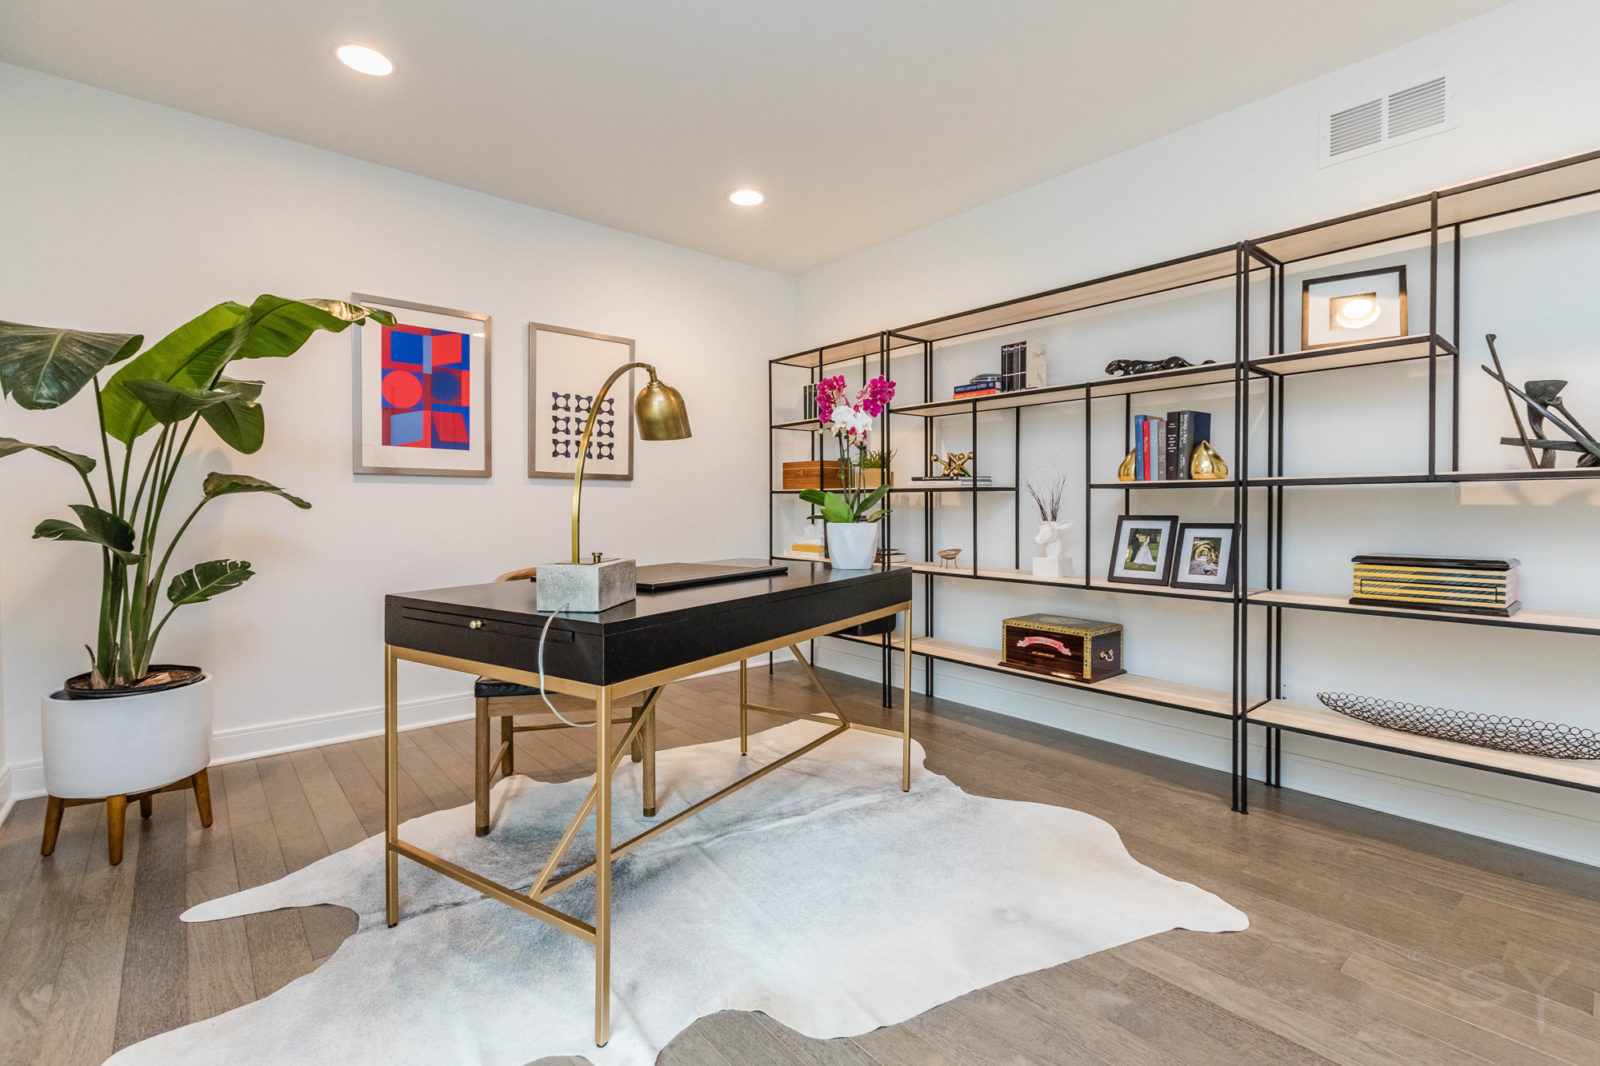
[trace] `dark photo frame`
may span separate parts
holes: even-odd
[[[1199,591],[1233,592],[1237,578],[1237,548],[1238,526],[1230,523],[1182,523],[1178,529],[1174,547],[1171,587]]]
[[[1394,266],[1305,279],[1302,284],[1302,350],[1341,346],[1406,336],[1409,330],[1407,299],[1406,269],[1404,265]],[[1373,311],[1372,320],[1358,325],[1346,323],[1335,326],[1332,316],[1339,302],[1353,299],[1369,301]]]
[[[1107,581],[1117,583],[1164,586],[1170,584],[1179,522],[1178,516],[1137,516],[1123,515],[1118,517]]]

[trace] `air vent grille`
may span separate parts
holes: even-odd
[[[1419,85],[1388,95],[1388,125],[1387,134],[1390,139],[1401,137],[1444,123],[1446,115],[1446,78],[1439,77]]]
[[[1383,139],[1383,100],[1379,98],[1344,110],[1331,115],[1329,123],[1329,155],[1336,158],[1353,151],[1379,144]]]
[[[1320,157],[1323,165],[1341,162],[1452,128],[1447,76],[1440,75],[1351,105],[1341,106],[1324,112],[1320,141]]]

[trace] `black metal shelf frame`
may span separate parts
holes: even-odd
[[[934,419],[965,418],[976,447],[979,415],[1012,411],[1013,469],[1019,471],[1024,408],[1084,403],[1084,558],[1093,558],[1091,503],[1097,491],[1121,491],[1126,515],[1134,492],[1183,489],[1229,492],[1239,536],[1240,579],[1233,595],[1177,597],[1230,605],[1232,808],[1247,813],[1250,801],[1249,726],[1265,729],[1266,785],[1282,787],[1282,732],[1293,732],[1580,788],[1590,787],[1530,773],[1409,748],[1401,741],[1335,736],[1307,727],[1252,720],[1251,713],[1282,699],[1285,610],[1340,608],[1259,599],[1282,590],[1285,522],[1290,489],[1586,479],[1600,476],[1600,469],[1461,471],[1460,402],[1461,263],[1463,226],[1600,192],[1600,150],[1464,184],[1262,237],[774,359],[769,366],[769,410],[773,403],[773,369],[784,365],[807,369],[813,383],[835,364],[858,360],[864,378],[875,355],[879,373],[888,376],[891,359],[921,355],[923,401],[896,403],[880,425],[885,452],[898,418],[921,419],[923,455],[932,454]],[[933,400],[932,385],[936,344],[1226,279],[1234,281],[1234,360],[1134,378],[1105,378],[968,400]],[[1294,377],[1389,363],[1427,361],[1427,452],[1422,470],[1389,474],[1290,475],[1284,471],[1287,381]],[[1428,310],[1426,334],[1334,348],[1289,352],[1284,341],[1290,313],[1286,276],[1292,266],[1328,255],[1425,235],[1428,242]],[[1132,395],[1219,384],[1232,384],[1236,470],[1231,478],[1215,482],[1094,482],[1093,432],[1095,401],[1122,397],[1126,447],[1131,445]],[[955,570],[923,568],[923,632],[930,639],[936,631],[935,588],[940,579],[958,579],[1048,585],[1081,592],[1172,595],[1135,586],[1109,588],[1090,579],[1031,581],[1021,575],[1021,500],[1015,486],[972,485],[924,493],[923,542],[931,554],[934,499],[969,491],[972,511],[972,563]],[[978,564],[978,509],[983,493],[1012,492],[1015,572],[984,574]],[[1252,537],[1249,500],[1264,491],[1265,527],[1258,539],[1265,566],[1265,589],[1248,588]],[[1252,354],[1251,288],[1264,271],[1267,291],[1265,355]],[[1265,471],[1252,470],[1251,403],[1265,404]],[[1252,618],[1263,625],[1262,700],[1250,697]],[[882,648],[884,702],[890,699],[892,650],[888,634],[847,638]],[[823,439],[810,422],[773,423],[769,441],[769,470],[774,456],[771,434],[796,430],[813,432],[812,457],[821,458]],[[1441,308],[1441,242],[1449,234],[1450,302]],[[964,660],[917,652],[924,655],[926,692],[933,695],[936,660],[983,668]],[[1509,628],[1592,635],[1600,630],[1554,622]],[[1441,362],[1449,370],[1448,426],[1440,426]],[[1504,620],[1455,615],[1420,620],[1492,625]],[[769,552],[777,559],[772,541],[776,500],[797,490],[772,490],[769,512]],[[1415,612],[1362,610],[1377,617],[1419,620]],[[882,544],[893,545],[891,520],[886,518]]]

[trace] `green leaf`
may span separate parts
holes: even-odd
[[[0,321],[0,394],[9,395],[23,408],[33,410],[54,408],[70,400],[106,366],[127,358],[143,343],[143,336],[38,327]]]
[[[134,551],[135,534],[133,528],[122,518],[105,510],[87,505],[75,504],[70,507],[78,516],[81,526],[64,519],[48,519],[38,524],[33,534],[34,539],[48,539],[66,542],[83,542],[97,544],[109,550],[127,562],[136,562],[141,558]]]
[[[208,389],[225,363],[234,332],[248,317],[249,309],[235,302],[225,302],[215,306],[171,332],[115,374],[103,390],[106,431],[117,440],[128,444],[157,423],[151,412],[128,384],[134,381],[152,380],[192,389]]]
[[[88,456],[68,451],[56,446],[25,443],[15,439],[0,437],[0,458],[28,450],[32,450],[48,455],[74,467],[82,474],[86,475],[96,467],[96,460]]]
[[[207,499],[213,499],[220,496],[239,493],[265,492],[280,496],[302,509],[309,509],[311,504],[266,481],[246,475],[213,472],[207,475],[203,483],[203,493]]]
[[[871,492],[861,503],[858,510],[862,513],[866,513],[870,510],[888,493],[890,487],[886,484],[878,487]]]
[[[137,397],[125,386],[135,379],[154,379],[198,389],[212,388],[223,368],[235,358],[287,357],[300,349],[315,331],[341,332],[352,324],[370,320],[392,325],[395,317],[388,312],[337,300],[294,300],[262,294],[248,308],[233,302],[219,304],[168,335],[113,377],[106,390],[105,402],[108,433],[127,444],[155,424]]]
[[[205,602],[222,593],[238,587],[255,575],[248,561],[216,560],[199,564],[191,569],[174,577],[168,587],[166,594],[169,601],[175,605],[184,605]]]
[[[299,350],[316,330],[340,333],[349,326],[369,320],[391,325],[396,321],[391,313],[344,301],[330,300],[296,300],[264,294],[254,301],[248,310],[248,318],[235,333],[226,359],[285,357]]]
[[[185,421],[194,415],[223,402],[226,396],[218,391],[175,384],[156,379],[134,379],[122,383],[143,405],[156,422],[167,425]]]
[[[223,379],[216,391],[222,398],[220,402],[201,411],[201,416],[223,441],[236,450],[248,454],[258,451],[264,443],[265,425],[263,409],[255,402],[262,389],[263,383],[258,381],[235,381]]]

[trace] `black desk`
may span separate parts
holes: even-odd
[[[903,725],[897,731],[850,721],[822,686],[798,646],[809,639],[901,612],[906,635],[911,632],[912,570],[837,571],[818,564],[791,564],[787,575],[649,594],[601,613],[551,617],[536,610],[533,582],[503,582],[386,596],[385,608],[385,687],[386,893],[388,925],[399,921],[398,860],[402,855],[593,944],[596,963],[596,1044],[609,1040],[610,877],[612,860],[664,830],[852,728],[898,737],[902,744],[902,790],[910,787],[910,654],[903,655]],[[538,648],[547,622],[543,684],[549,690],[595,701],[596,781],[531,887],[525,891],[504,886],[399,839],[397,662],[403,660],[539,686]],[[637,744],[643,748],[646,811],[654,810],[654,708],[664,685],[734,661],[740,664],[740,751],[748,751],[748,712],[752,710],[831,725],[827,733],[618,845],[611,842],[611,776],[628,750]],[[753,704],[748,702],[747,659],[787,646],[821,692],[833,713],[821,715]],[[574,881],[595,876],[596,920],[591,924],[542,902]],[[557,865],[593,809],[596,816],[596,860],[556,878]],[[619,742],[612,742],[613,706],[632,696],[644,701]]]

